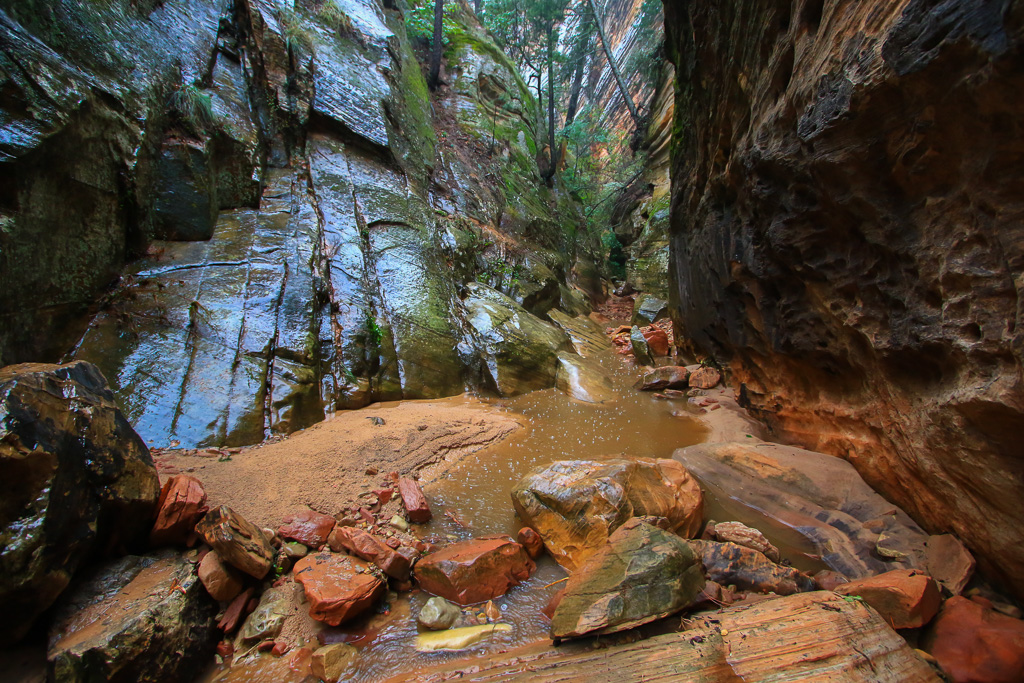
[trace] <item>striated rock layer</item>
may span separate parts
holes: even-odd
[[[1024,145],[1016,123],[1024,106],[1024,73],[1019,69],[1024,6],[1015,2],[856,2],[811,0],[763,3],[732,1],[665,4],[669,46],[677,71],[671,236],[672,309],[682,334],[694,348],[726,361],[747,405],[773,427],[778,437],[849,459],[870,484],[932,531],[953,531],[979,555],[984,567],[1024,596],[1024,462],[1017,439],[1024,422],[1024,337],[1021,330],[1024,253],[1019,166]]]

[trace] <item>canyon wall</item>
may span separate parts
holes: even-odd
[[[679,333],[693,348],[726,364],[744,402],[784,440],[847,458],[874,487],[933,531],[953,531],[974,551],[989,574],[1024,596],[1024,451],[1017,440],[1024,429],[1024,298],[1024,196],[1022,114],[1024,110],[1024,3],[1005,1],[727,0],[665,3],[668,43],[677,71],[671,218],[671,303]]]

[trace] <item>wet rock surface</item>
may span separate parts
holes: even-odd
[[[222,506],[209,512],[196,527],[196,531],[212,546],[222,560],[256,579],[261,579],[267,575],[273,563],[273,550],[262,530],[246,520],[226,506]]]
[[[560,391],[573,398],[584,402],[600,404],[614,401],[617,396],[614,390],[610,379],[598,364],[574,354],[560,352],[557,357],[558,361],[558,367],[556,372],[555,385]]]
[[[462,605],[469,605],[498,597],[530,577],[536,566],[523,547],[507,536],[494,536],[459,542],[421,558],[415,568],[415,577],[423,590]]]
[[[168,478],[162,487],[157,505],[157,517],[150,534],[150,543],[155,546],[178,543],[184,543],[194,536],[195,525],[205,514],[208,510],[206,493],[200,481],[188,475],[176,475]]]
[[[817,586],[814,580],[793,568],[777,564],[758,551],[732,543],[723,543],[708,541],[689,541],[699,558],[709,579],[721,585],[734,585],[743,590],[784,595],[815,590]]]
[[[0,626],[0,638],[17,639],[27,631],[36,617],[54,602],[86,559],[143,539],[154,516],[160,488],[148,449],[121,413],[103,377],[95,366],[79,362],[66,365],[25,364],[0,369],[0,607],[9,615],[18,615]]]
[[[336,523],[333,517],[310,510],[304,510],[285,517],[284,523],[277,531],[277,535],[283,539],[296,542],[315,550],[325,545]]]
[[[1001,122],[1022,112],[1021,15],[1015,7],[971,1],[843,4],[732,1],[666,4],[667,43],[677,70],[671,235],[675,319],[689,336],[687,346],[729,363],[732,378],[755,415],[768,421],[780,439],[849,459],[867,482],[930,530],[953,531],[978,557],[983,567],[1024,595],[1024,507],[1014,504],[1024,486],[1017,435],[1024,420],[1021,290],[1024,237],[1020,223],[1006,209],[1019,203],[1015,167],[1023,142]]]
[[[435,597],[429,599],[421,610],[417,617],[418,623],[429,630],[442,630],[450,628],[461,614],[460,608],[441,597]]]
[[[166,551],[150,556],[129,556],[100,568],[62,599],[51,633],[47,657],[52,680],[68,681],[161,682],[171,680],[190,680],[211,659],[217,638],[214,622],[216,603],[208,596],[199,579],[196,565],[185,557]]]
[[[998,613],[963,597],[955,596],[944,603],[943,608],[925,634],[922,647],[933,655],[955,683],[1008,683],[1024,678],[1024,622]]]
[[[577,569],[587,557],[602,547],[613,532],[633,517],[648,515],[666,518],[669,530],[685,537],[696,535],[703,523],[703,496],[699,486],[686,470],[674,461],[645,459],[630,460],[611,459],[599,461],[561,461],[535,469],[516,484],[512,492],[513,503],[520,518],[540,535],[547,549],[560,564],[571,571]]]
[[[295,579],[302,585],[310,607],[310,614],[314,619],[336,626],[353,618],[369,609],[383,594],[386,588],[386,581],[370,570],[370,565],[362,560],[341,554],[321,553],[309,555],[298,562],[294,568]]]
[[[635,520],[617,529],[609,538],[607,544],[589,557],[570,577],[563,596],[552,618],[551,635],[555,638],[567,638],[596,633],[610,633],[634,627],[667,616],[692,604],[700,593],[705,583],[699,558],[687,543],[674,534]]]

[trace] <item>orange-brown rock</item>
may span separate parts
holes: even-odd
[[[298,542],[314,550],[321,548],[327,541],[331,532],[335,526],[336,521],[333,517],[310,510],[303,510],[284,518],[284,524],[278,528],[277,533],[281,538]]]
[[[538,533],[529,527],[522,527],[517,534],[517,542],[525,548],[531,559],[537,559],[544,551],[544,545],[543,540]]]
[[[273,563],[274,552],[262,531],[225,505],[208,512],[195,529],[218,554],[221,560],[258,579],[262,579],[268,572]]]
[[[669,339],[665,331],[655,327],[645,327],[640,330],[648,344],[648,348],[652,356],[668,356],[670,351]]]
[[[197,575],[211,597],[218,601],[229,601],[234,599],[242,590],[244,586],[243,577],[238,571],[226,563],[222,562],[214,550],[205,554],[199,564]]]
[[[398,552],[381,539],[358,527],[337,527],[330,535],[329,543],[332,550],[336,552],[345,550],[358,557],[374,564],[392,578],[403,581],[409,578],[411,566],[411,560]]]
[[[833,591],[839,586],[848,583],[848,579],[841,574],[831,570],[820,570],[813,575],[813,578],[820,589],[829,591]]]
[[[718,385],[721,380],[721,375],[719,371],[711,367],[704,366],[697,369],[692,372],[689,377],[689,386],[693,388],[704,389],[709,389]]]
[[[666,389],[683,389],[688,386],[689,372],[684,366],[663,366],[645,374],[637,384],[637,388],[643,391],[658,391]]]
[[[672,317],[689,338],[678,342],[728,363],[732,379],[755,414],[768,421],[778,439],[849,459],[868,483],[927,529],[952,531],[972,550],[982,567],[1024,598],[1024,515],[1020,436],[1024,415],[1024,223],[1019,220],[1019,164],[1024,138],[1005,122],[1023,113],[1024,72],[1018,62],[1024,42],[1021,15],[1015,3],[948,0],[942,2],[866,0],[860,2],[708,0],[665,3],[666,51],[677,63],[670,240],[674,271]]]
[[[739,522],[718,522],[714,528],[714,535],[718,541],[735,543],[761,552],[770,560],[777,563],[781,559],[778,549],[758,530],[747,526]]]
[[[415,577],[424,590],[462,605],[474,604],[501,596],[511,588],[528,579],[536,567],[524,548],[509,536],[499,535],[460,542],[421,558],[415,568]]]
[[[763,553],[737,544],[695,540],[689,542],[701,559],[707,578],[722,585],[735,585],[741,590],[746,590],[783,595],[816,590],[817,586],[813,579],[804,575],[792,567],[786,567],[770,561]]]
[[[1024,621],[1000,614],[959,596],[955,596],[946,601],[922,640],[922,647],[934,656],[954,683],[1018,683],[1024,680]]]
[[[341,554],[319,553],[309,555],[295,564],[294,573],[296,580],[302,585],[310,605],[310,617],[336,627],[371,608],[386,590],[386,581],[369,569],[370,565],[360,559]]]
[[[953,595],[959,595],[967,584],[973,574],[976,563],[974,558],[968,550],[953,536],[948,534],[930,536],[926,543],[926,570],[943,588]]]
[[[835,592],[847,596],[855,595],[860,597],[880,613],[883,618],[895,628],[918,628],[928,623],[938,611],[941,602],[941,598],[937,583],[931,577],[914,570],[894,570],[876,576],[854,580],[835,587]]]
[[[194,532],[195,526],[208,510],[206,492],[200,481],[188,475],[175,475],[167,479],[162,486],[157,508],[157,517],[150,535],[150,544],[155,545],[163,545],[185,543]]]
[[[516,484],[512,492],[513,503],[521,520],[540,534],[548,551],[566,569],[573,571],[591,554],[603,546],[611,534],[631,518],[647,516],[664,517],[670,530],[685,537],[697,535],[703,524],[703,494],[695,479],[677,462],[670,460],[640,459],[610,459],[590,461],[559,461],[533,470]]]
[[[398,490],[410,521],[417,523],[427,523],[431,518],[431,511],[427,500],[419,484],[415,480],[405,477],[403,477],[398,480]]]

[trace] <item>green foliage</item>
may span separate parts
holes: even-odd
[[[518,284],[522,273],[520,265],[509,263],[506,259],[497,256],[486,259],[484,269],[477,275],[477,281],[483,284],[487,284],[496,288],[506,287],[513,287]]]
[[[169,95],[168,106],[194,134],[200,135],[209,130],[214,122],[214,117],[211,94],[205,92],[193,84],[182,84]]]
[[[354,30],[351,18],[340,8],[335,0],[325,0],[317,12],[317,17],[323,25],[342,34],[351,34]]]
[[[311,30],[303,16],[294,10],[288,9],[281,9],[278,17],[284,39],[289,50],[294,51],[312,52],[314,43],[313,35]]]
[[[372,340],[375,346],[379,347],[384,337],[384,331],[378,324],[375,317],[371,313],[367,313],[365,321],[365,329]]]
[[[405,24],[408,35],[412,38],[428,42],[432,40],[434,19],[434,4],[432,0],[411,0],[408,9],[404,12]],[[444,46],[447,47],[451,42],[464,34],[464,30],[452,16],[451,12],[447,8],[443,16],[442,31]]]

